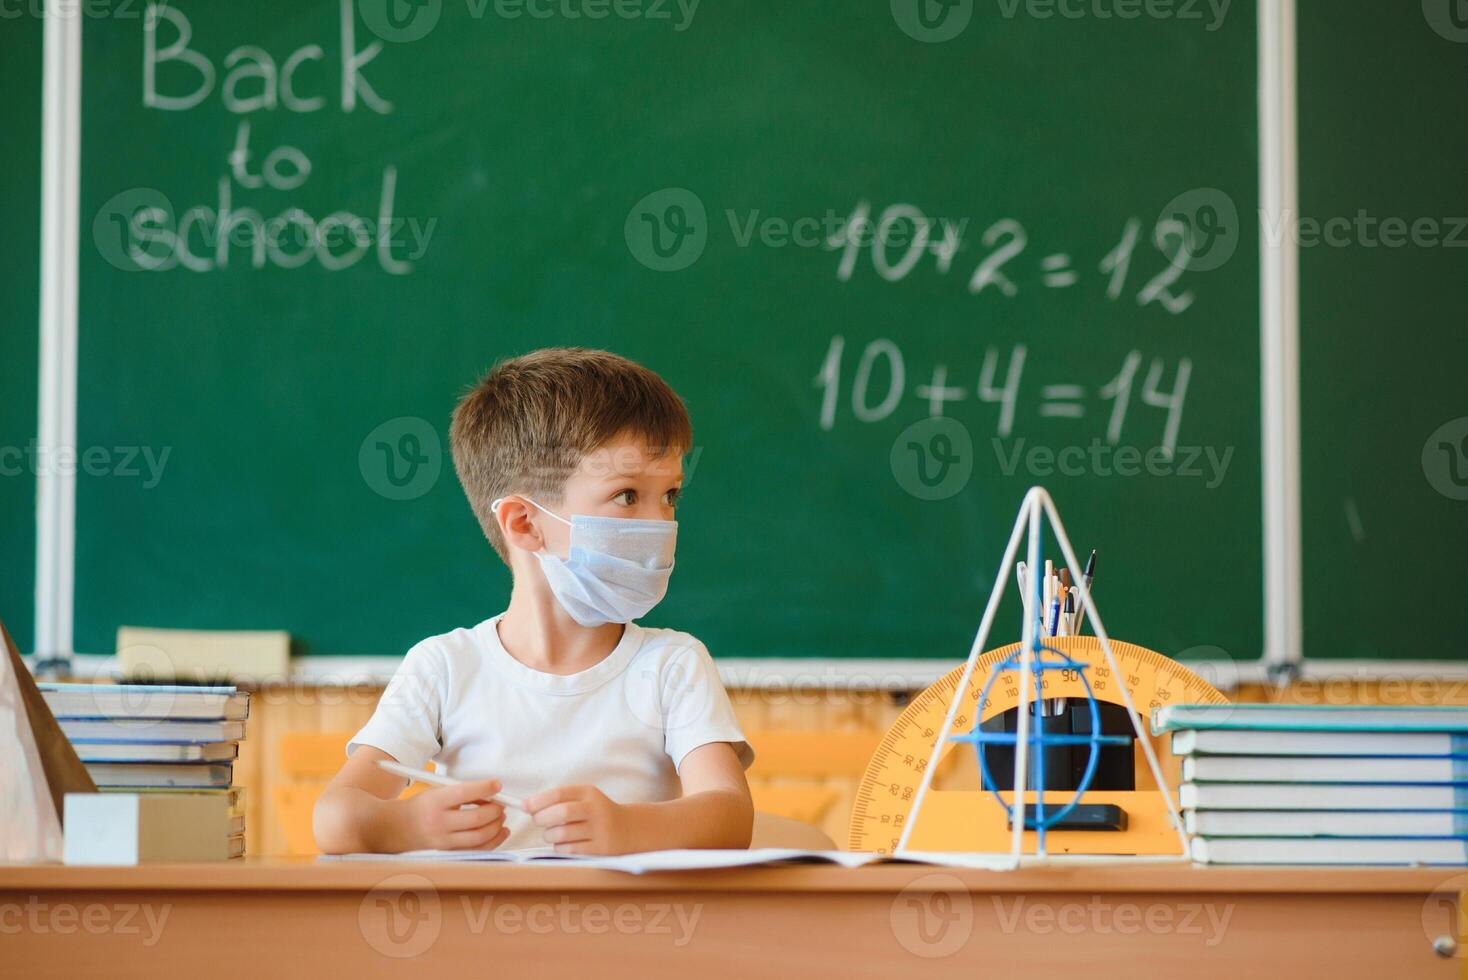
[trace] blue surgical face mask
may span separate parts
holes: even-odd
[[[543,549],[535,553],[553,595],[575,622],[585,627],[630,622],[646,614],[664,597],[674,564],[677,522],[574,515],[568,520],[523,495],[518,495],[547,515],[571,527],[568,558],[563,559]],[[495,512],[503,501],[503,497],[490,504]]]

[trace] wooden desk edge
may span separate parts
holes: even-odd
[[[931,885],[939,890],[956,878],[968,891],[988,893],[1272,893],[1427,894],[1468,889],[1468,868],[1419,868],[1224,867],[1212,866],[1097,864],[1023,869],[1005,872],[918,865],[889,865],[855,869],[817,865],[634,874],[598,869],[520,865],[404,862],[319,862],[310,858],[248,858],[227,863],[90,867],[49,864],[0,864],[0,891],[46,890],[229,891],[365,891],[396,875],[420,875],[439,890],[562,892],[897,892],[931,875],[943,875]]]

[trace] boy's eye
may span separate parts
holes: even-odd
[[[628,488],[621,491],[614,495],[613,501],[621,504],[625,506],[633,506],[636,501],[636,490]]]
[[[681,494],[680,488],[672,488],[664,496],[665,503],[670,506],[676,507]]]

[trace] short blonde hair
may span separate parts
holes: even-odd
[[[511,493],[526,494],[559,502],[567,479],[587,454],[626,434],[643,438],[654,456],[686,452],[692,445],[691,423],[684,402],[656,373],[617,354],[585,348],[549,348],[498,362],[459,402],[452,416],[449,442],[457,475],[486,538],[508,565],[508,550],[491,507],[493,500]]]

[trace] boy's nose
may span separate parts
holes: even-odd
[[[636,514],[637,519],[647,520],[670,521],[674,519],[674,508],[661,501],[652,501],[650,502],[640,502]]]

